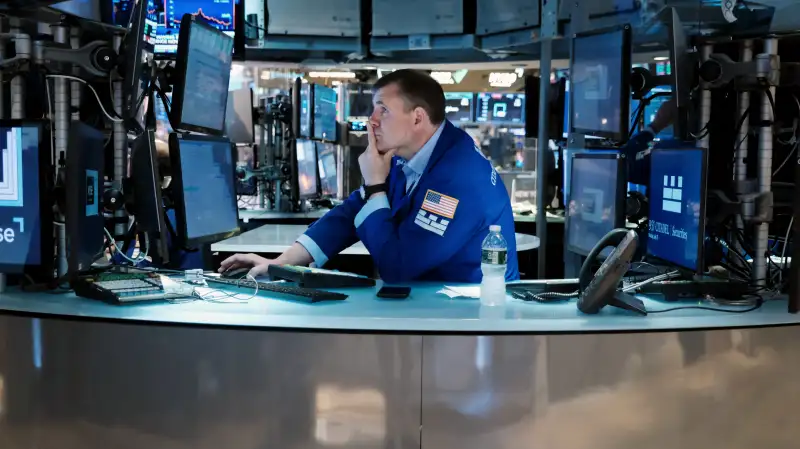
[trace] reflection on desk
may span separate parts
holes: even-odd
[[[337,290],[349,295],[348,300],[312,304],[276,299],[267,292],[259,292],[256,298],[242,303],[223,304],[203,301],[116,306],[77,297],[73,294],[24,293],[16,292],[0,293],[0,311],[144,322],[307,330],[324,332],[331,331],[359,331],[478,334],[507,333],[583,333],[730,328],[800,324],[800,315],[787,313],[786,300],[767,301],[761,309],[743,314],[724,313],[694,309],[641,317],[613,308],[605,308],[597,315],[589,316],[579,313],[574,301],[546,304],[522,301],[508,296],[506,307],[482,307],[477,299],[452,299],[437,293],[443,285],[412,283],[411,297],[402,301],[388,301],[377,298],[376,291],[383,286],[380,281],[376,287],[344,289]],[[640,296],[649,310],[661,310],[676,306]]]
[[[290,247],[309,227],[304,225],[266,225],[211,245],[211,251],[216,252],[251,253],[282,253]],[[516,233],[517,252],[535,249],[539,247],[539,239],[531,235]],[[358,242],[340,253],[346,255],[370,255],[363,243]]]
[[[270,210],[247,209],[239,211],[239,219],[245,222],[252,220],[273,220],[296,219],[310,219],[315,220],[320,218],[330,211],[330,209],[317,209],[307,212],[291,213],[293,212],[278,212]]]

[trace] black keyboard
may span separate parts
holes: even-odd
[[[348,295],[340,293],[301,287],[279,283],[256,282],[259,291],[264,291],[291,296],[296,300],[313,303],[324,301],[338,301],[347,299]],[[205,276],[204,279],[208,282],[234,287],[255,289],[253,281],[246,279],[229,279]]]

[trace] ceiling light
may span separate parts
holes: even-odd
[[[353,72],[323,72],[313,71],[308,74],[309,77],[316,78],[325,78],[346,79],[354,79],[357,75]]]
[[[669,57],[667,56],[657,56],[653,58],[656,61],[665,61],[669,59]]]

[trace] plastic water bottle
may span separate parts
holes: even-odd
[[[500,306],[505,304],[506,293],[505,282],[505,277],[507,261],[507,243],[501,232],[501,226],[497,225],[491,225],[489,233],[482,243],[482,256],[481,260],[482,280],[480,287],[480,299],[482,305],[491,306]]]

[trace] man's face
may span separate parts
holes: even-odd
[[[413,109],[409,110],[396,85],[387,85],[373,94],[373,112],[370,118],[370,123],[374,128],[378,152],[383,153],[393,149],[402,149],[410,144],[419,121],[417,115]]]

